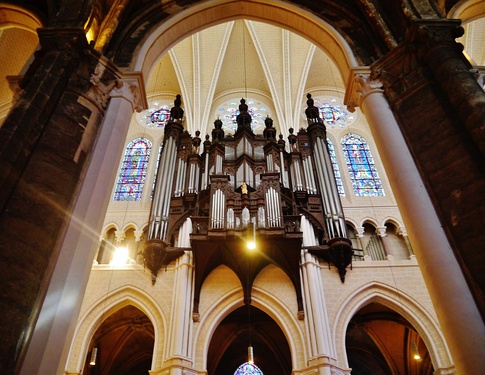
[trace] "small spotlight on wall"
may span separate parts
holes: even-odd
[[[89,364],[92,366],[96,365],[96,361],[98,348],[96,347],[94,347],[91,352],[91,356]]]
[[[248,241],[247,244],[247,248],[250,250],[255,250],[256,248],[256,243],[253,241]]]
[[[416,360],[420,360],[421,358],[418,351],[417,346],[415,342],[412,342],[413,359],[414,358]]]

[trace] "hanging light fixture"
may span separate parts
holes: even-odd
[[[417,344],[414,342],[412,342],[411,345],[412,346],[413,358],[416,360],[420,360],[421,358],[417,348]]]
[[[252,364],[254,363],[253,348],[250,344],[248,347],[248,363]]]
[[[91,352],[91,355],[89,364],[92,366],[96,365],[96,363],[98,348],[96,347],[94,347]]]

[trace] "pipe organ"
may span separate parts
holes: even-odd
[[[182,126],[183,117],[180,96],[176,98],[169,122],[165,125],[165,134],[150,216],[148,238],[144,253],[145,263],[152,272],[154,283],[159,269],[186,251],[192,251],[195,266],[194,319],[197,319],[200,289],[205,278],[216,266],[224,264],[231,268],[241,280],[246,304],[251,302],[251,284],[260,270],[268,264],[273,264],[281,268],[292,280],[297,295],[299,316],[303,316],[303,311],[299,267],[303,234],[300,223],[302,215],[311,224],[312,236],[318,239],[318,245],[306,249],[337,267],[343,283],[346,268],[351,262],[352,248],[347,237],[345,221],[326,143],[326,129],[309,93],[306,113],[308,127],[295,134],[293,129],[289,130],[288,145],[281,134],[277,140],[272,118],[266,118],[264,134],[254,134],[251,128],[251,117],[244,99],[240,102],[235,135],[225,136],[220,119],[214,121],[214,127],[202,143],[198,131],[193,138]],[[191,223],[190,248],[179,247],[177,241],[179,230],[189,219]],[[245,252],[245,240],[250,237],[256,240],[258,255],[249,257]]]

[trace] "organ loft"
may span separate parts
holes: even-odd
[[[326,141],[326,129],[310,94],[308,93],[306,115],[308,127],[296,133],[291,128],[287,144],[282,135],[277,138],[272,118],[266,117],[263,134],[254,134],[251,125],[252,119],[244,98],[240,100],[239,113],[236,118],[237,128],[234,135],[226,135],[218,118],[210,135],[206,135],[204,143],[199,137],[199,132],[193,137],[183,128],[184,114],[178,94],[166,125],[149,221],[148,240],[143,251],[145,265],[151,270],[153,284],[160,269],[186,251],[192,251],[195,270],[193,320],[199,320],[198,310],[201,287],[207,275],[219,265],[224,264],[233,270],[242,283],[245,304],[251,304],[251,286],[259,271],[270,263],[281,268],[291,280],[296,292],[299,318],[304,318],[299,267],[302,247],[323,259],[338,270],[341,281],[345,280],[346,269],[351,263],[353,251],[346,232],[346,226]],[[182,246],[177,241],[179,231],[189,231],[190,247]]]

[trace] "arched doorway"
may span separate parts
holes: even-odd
[[[208,353],[207,370],[209,375],[222,375],[233,374],[240,365],[248,361],[248,348],[250,340],[254,355],[254,362],[265,375],[290,375],[292,370],[291,355],[289,346],[283,331],[271,317],[256,307],[250,306],[249,311],[247,306],[242,306],[231,313],[221,322],[213,334]]]
[[[146,375],[151,368],[152,358],[154,343],[154,328],[148,317],[141,311],[132,305],[128,305],[117,311],[104,320],[95,333],[91,341],[87,357],[84,366],[83,374],[92,375],[106,375],[110,374],[125,375]]]
[[[434,371],[429,354],[424,342],[417,332],[408,321],[395,311],[379,303],[373,302],[360,309],[353,317],[349,323],[346,333],[346,348],[349,366],[352,370],[352,375],[379,375],[396,374],[419,375],[431,375]]]

